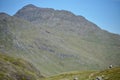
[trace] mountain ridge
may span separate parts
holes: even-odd
[[[28,5],[24,7],[15,14],[14,16],[20,18],[24,19],[31,22],[39,25],[48,26],[52,28],[53,27],[54,29],[57,25],[57,29],[61,30],[74,32],[75,33],[79,35],[87,38],[90,39],[89,36],[93,36],[92,35],[96,36],[96,39],[101,39],[101,41],[103,41],[102,39],[103,37],[101,36],[105,35],[108,36],[106,35],[110,36],[111,35],[107,35],[110,33],[101,29],[95,24],[89,21],[82,16],[79,16],[75,15],[72,13],[68,11],[62,10],[56,10],[49,8],[41,8],[34,6],[32,6],[32,7],[37,9],[33,10],[35,9],[32,10],[29,10],[30,7],[31,9],[31,4],[29,5]],[[25,7],[28,10],[24,10]],[[105,36],[104,38],[106,38]],[[60,29],[59,28],[60,26]]]

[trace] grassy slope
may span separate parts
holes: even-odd
[[[83,39],[77,35],[72,33],[67,34],[64,32],[59,32],[61,31],[55,32],[56,30],[45,27],[43,29],[39,29],[39,27],[32,27],[32,29],[30,28],[25,29],[20,32],[21,34],[16,37],[18,37],[17,41],[22,43],[22,47],[25,49],[23,50],[25,54],[18,54],[16,55],[20,56],[25,59],[30,61],[31,62],[46,75],[53,75],[62,72],[78,70],[78,69],[80,70],[99,69],[103,68],[111,64],[118,64],[117,62],[119,55],[119,51],[117,47],[115,46],[111,46],[108,49],[109,45],[106,45],[95,42],[91,42]],[[48,31],[51,33],[46,33],[46,31]],[[19,31],[14,32],[17,34],[18,32]],[[27,54],[25,53],[29,53],[29,55]],[[114,54],[115,56],[112,55]],[[21,37],[23,38],[20,38]],[[73,65],[74,64],[76,65]],[[41,65],[43,66],[40,66]]]
[[[102,71],[91,71],[77,72],[64,73],[59,75],[54,76],[43,79],[44,80],[73,80],[76,76],[78,79],[79,80],[95,80],[96,78],[96,77],[100,76],[104,76],[103,79],[106,80],[119,80],[120,78],[120,68],[115,68],[111,69],[107,69]]]
[[[80,71],[82,72],[76,71],[72,72],[62,73],[58,75],[44,78],[40,78],[43,77],[40,73],[29,63],[21,59],[14,58],[9,56],[5,54],[1,54],[0,52],[0,66],[1,64],[0,69],[0,80],[6,79],[7,80],[72,80],[76,77],[78,77],[78,79],[83,80],[95,80],[96,77],[104,75],[102,76],[104,76],[104,80],[119,80],[120,78],[120,68],[116,68],[108,69],[101,71]]]
[[[35,68],[29,63],[21,59],[16,59],[18,58],[11,57],[5,54],[0,53],[0,80],[36,80],[40,78],[41,77],[42,77],[38,70]]]

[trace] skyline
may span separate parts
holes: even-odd
[[[13,1],[9,0],[5,1],[6,0],[1,0],[0,3],[0,12],[4,12],[10,15],[14,15],[17,11],[26,5],[31,4],[32,4],[39,7],[46,8],[53,8],[59,10],[66,10],[71,12],[75,14],[76,15],[80,15],[84,17],[88,20],[94,23],[100,27],[100,28],[108,31],[113,33],[120,34],[120,0],[90,0],[92,1],[88,0],[73,0],[75,1],[71,0],[45,0],[47,1],[39,0],[11,0]]]

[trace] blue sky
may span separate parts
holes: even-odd
[[[62,10],[67,10],[72,12],[77,15],[81,15],[83,16],[90,21],[96,24],[101,28],[110,32],[120,34],[120,0],[0,0],[0,12],[5,12],[11,15],[13,15],[20,9],[24,6],[28,4],[33,4],[39,7],[52,8]]]

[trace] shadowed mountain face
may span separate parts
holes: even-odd
[[[106,67],[111,64],[112,64],[116,66],[120,66],[120,61],[119,63],[120,57],[120,37],[119,35],[110,33],[106,31],[100,29],[98,26],[87,20],[84,17],[75,15],[72,13],[68,11],[62,10],[56,10],[49,8],[40,8],[30,4],[26,6],[21,9],[13,16],[9,16],[6,14],[1,13],[0,16],[0,45],[0,51],[6,53],[10,52],[13,53],[9,55],[14,56],[15,56],[23,58],[29,61],[30,62],[45,75],[51,75],[62,72],[77,70],[100,69],[102,69]]]

